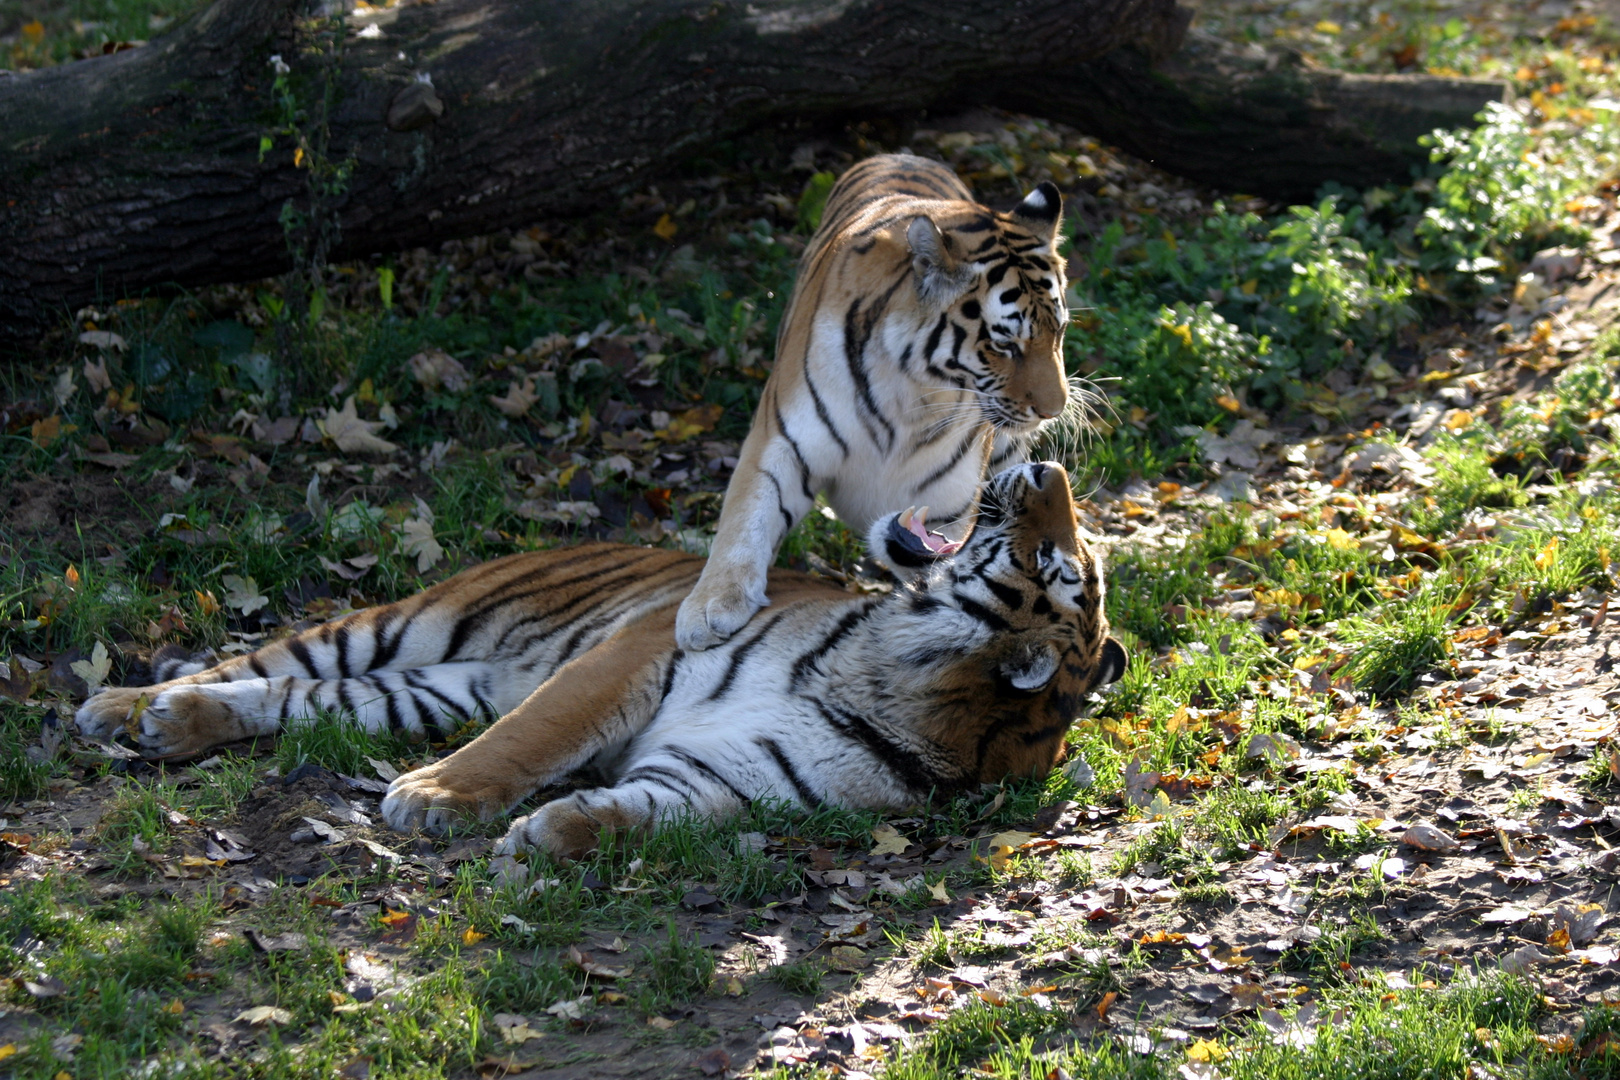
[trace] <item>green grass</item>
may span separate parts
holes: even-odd
[[[1501,976],[1460,977],[1436,991],[1383,991],[1382,986],[1352,986],[1325,993],[1316,1016],[1343,1013],[1337,1023],[1309,1027],[1313,1039],[1303,1047],[1274,1037],[1260,1020],[1247,1021],[1233,1034],[1196,1042],[1200,1054],[1218,1059],[1221,1074],[1246,1080],[1300,1080],[1328,1076],[1350,1076],[1372,1080],[1415,1080],[1463,1074],[1472,1066],[1490,1069],[1511,1068],[1516,1075],[1553,1075],[1563,1064],[1537,1042],[1535,1022],[1543,1008],[1537,990],[1527,982]],[[889,1061],[884,1080],[942,1080],[972,1069],[974,1074],[1002,1078],[1066,1075],[1082,1080],[1170,1078],[1193,1051],[1176,1048],[1163,1055],[1133,1053],[1114,1040],[1077,1040],[1067,1035],[1072,1017],[1063,1009],[1019,1000],[1002,1008],[976,1003],[954,1011],[915,1046]]]
[[[0,472],[97,494],[74,529],[0,535],[0,658],[108,647],[115,683],[163,642],[198,650],[410,594],[464,564],[579,539],[585,530],[530,520],[525,500],[557,501],[590,475],[591,500],[646,500],[642,538],[692,544],[714,523],[724,477],[701,469],[746,432],[801,243],[829,186],[825,173],[774,210],[753,202],[679,209],[679,246],[591,221],[501,236],[244,287],[106,306],[66,327],[48,365],[0,373],[4,403],[34,403],[0,442]],[[1543,387],[1419,447],[1437,471],[1425,496],[1375,505],[1358,481],[1302,516],[1238,504],[1208,516],[1183,545],[1119,546],[1110,557],[1109,617],[1133,654],[1125,679],[1068,738],[1097,772],[1084,792],[1065,776],[1014,782],[934,807],[901,826],[911,839],[986,838],[1061,800],[1116,809],[1130,760],[1188,786],[1124,820],[1165,817],[1117,858],[1064,850],[926,872],[958,902],[1013,904],[1024,887],[1074,889],[1152,861],[1181,891],[1174,915],[1226,906],[1234,895],[1215,869],[1348,790],[1348,773],[1328,769],[1302,781],[1244,750],[1260,734],[1310,738],[1337,723],[1367,761],[1383,755],[1383,728],[1360,720],[1324,685],[1396,702],[1427,673],[1444,672],[1462,630],[1540,626],[1581,589],[1613,590],[1615,377],[1620,340],[1612,333]],[[321,897],[347,903],[403,880],[384,863],[365,876],[339,871],[246,908],[213,894],[155,902],[116,892],[164,883],[144,853],[173,857],[193,835],[175,817],[226,823],[272,764],[372,776],[368,757],[409,765],[426,751],[328,718],[290,730],[272,752],[121,785],[89,840],[113,872],[93,880],[55,875],[0,888],[0,976],[54,976],[70,990],[37,1002],[9,983],[7,1004],[37,1009],[40,1034],[5,1066],[25,1077],[128,1075],[148,1065],[196,1076],[325,1077],[363,1056],[376,1076],[469,1076],[504,1047],[487,1018],[506,1011],[546,1026],[548,1048],[568,1031],[544,1010],[599,988],[566,962],[567,949],[607,932],[631,937],[623,1004],[633,1024],[715,992],[716,958],[669,917],[697,885],[735,908],[801,893],[808,847],[853,867],[867,858],[877,814],[757,807],[729,822],[680,821],[567,866],[530,858],[539,886],[490,887],[486,860],[464,862],[426,895],[402,968],[418,978],[391,1007],[338,1011],[345,971]],[[1411,17],[1328,32],[1286,22],[1284,37],[1346,67],[1387,71],[1389,48],[1415,44],[1425,66],[1509,76],[1542,104],[1437,142],[1440,159],[1416,185],[1324,193],[1307,206],[1267,209],[1235,197],[1192,216],[1100,203],[1113,224],[1080,241],[1068,364],[1107,388],[1112,414],[1089,445],[1056,447],[1081,481],[1204,477],[1200,436],[1258,408],[1336,423],[1379,392],[1402,400],[1404,371],[1327,394],[1326,377],[1421,361],[1421,335],[1509,292],[1537,247],[1588,239],[1567,205],[1610,166],[1609,131],[1570,110],[1614,84],[1556,41],[1503,43],[1399,5]],[[1245,1078],[1462,1076],[1475,1064],[1501,1075],[1570,1075],[1566,1061],[1534,1041],[1538,996],[1513,978],[1461,976],[1432,991],[1385,990],[1366,966],[1380,932],[1362,913],[1387,887],[1375,872],[1318,884],[1321,938],[1284,955],[1314,982],[1318,1016],[1347,1011],[1309,1047],[1286,1048],[1241,1022],[1214,1034],[1222,1076]],[[950,1076],[1175,1077],[1186,1049],[1150,1057],[1076,1034],[1075,1022],[1152,960],[1085,925],[1039,919],[1035,947],[1105,949],[1057,968],[1045,999],[957,1009],[880,1070],[884,1080]],[[38,16],[42,32],[0,45],[0,66],[42,66],[107,40],[147,37],[152,15],[180,15],[187,5],[84,1],[41,8],[0,5],[0,32]],[[207,437],[233,432],[233,415],[317,417],[349,396],[403,451],[381,464],[300,440],[255,447],[271,475],[251,477]],[[0,699],[0,801],[17,804],[100,782],[107,766],[68,756],[37,760],[45,707],[72,708],[41,676],[36,707]],[[1023,956],[913,894],[869,900],[901,958],[929,972]],[[987,198],[1078,167],[1096,145],[1031,120],[960,150]],[[667,411],[704,410],[688,439],[660,442],[694,477],[686,483],[601,469],[603,417],[648,396]],[[210,1062],[195,1048],[198,1013],[274,1004],[293,1016],[236,1061]],[[637,372],[540,357],[534,343],[606,325],[664,360]],[[781,565],[849,570],[860,539],[815,513],[783,543]],[[846,985],[817,955],[757,973],[783,991],[819,1000]],[[97,350],[72,344],[91,325],[123,335],[129,349],[106,355],[115,400],[84,386]],[[129,427],[122,407],[154,438],[117,471],[78,458]],[[424,572],[399,537],[422,499],[447,558]],[[307,953],[264,958],[236,934],[243,924],[309,934]],[[407,359],[442,349],[468,369],[464,387],[420,386]],[[531,244],[568,272],[490,275],[478,261]],[[277,623],[261,626],[228,607],[226,574],[254,579]],[[537,404],[515,423],[492,405],[518,369],[536,373]],[[742,146],[704,167],[772,185]],[[1331,855],[1370,850],[1388,839],[1370,831],[1321,837]],[[322,566],[362,555],[378,561],[352,583]],[[73,1063],[58,1060],[50,1040],[71,1031],[85,1038]],[[1582,1039],[1613,1031],[1612,1009],[1590,1010]],[[1583,1075],[1616,1075],[1613,1053],[1582,1059]],[[1467,529],[1487,514],[1497,523],[1489,543],[1474,543]],[[36,442],[31,424],[55,415],[65,433]],[[58,409],[52,389],[65,370],[79,386]],[[333,586],[330,600],[299,591],[300,579]],[[1401,725],[1444,726],[1408,708]],[[50,832],[36,852],[70,843]],[[1597,757],[1588,781],[1610,783]]]
[[[413,752],[413,743],[388,731],[368,732],[341,714],[324,714],[314,719],[288,725],[278,740],[276,748],[276,762],[283,776],[304,764],[313,764],[344,775],[372,777],[376,773],[369,761],[400,762]]]

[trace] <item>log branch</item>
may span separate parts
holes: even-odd
[[[220,0],[148,47],[0,80],[0,345],[18,343],[84,303],[171,284],[186,286],[263,277],[290,267],[283,208],[309,209],[314,173],[285,136],[260,144],[285,121],[269,58],[282,56],[304,127],[323,115],[327,164],[348,163],[346,179],[319,197],[325,252],[335,260],[435,243],[508,225],[615,208],[625,193],[713,144],[777,120],[824,121],[970,104],[1006,106],[1078,126],[1177,171],[1228,188],[1295,196],[1332,177],[1353,184],[1402,176],[1417,153],[1412,137],[1435,126],[1463,123],[1500,88],[1460,83],[1412,97],[1410,82],[1338,75],[1247,57],[1195,36],[1184,48],[1188,15],[1171,0],[641,0],[421,0],[348,18],[335,48],[331,24],[306,14],[305,0]]]

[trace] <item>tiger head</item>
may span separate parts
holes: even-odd
[[[1064,299],[1067,282],[1056,250],[1063,198],[1054,184],[1044,181],[1009,212],[995,213],[973,203],[960,203],[961,211],[913,217],[906,231],[919,300],[926,310],[928,330],[920,351],[928,375],[973,394],[988,421],[1015,434],[1027,434],[1064,412],[1070,398],[1061,345],[1068,317]]]
[[[998,698],[1053,694],[1072,704],[1123,675],[1127,660],[1123,647],[1108,635],[1101,565],[1081,538],[1067,474],[1062,465],[1049,462],[1018,465],[1000,472],[982,485],[973,531],[959,544],[927,531],[925,518],[912,510],[877,521],[869,537],[869,549],[901,579],[899,602],[921,615],[914,640],[896,641],[897,654],[922,666],[942,665],[962,683],[988,680]]]

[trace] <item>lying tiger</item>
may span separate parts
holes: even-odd
[[[842,520],[859,534],[880,516],[908,504],[933,506],[941,543],[960,536],[981,480],[1007,465],[1026,461],[1031,442],[1044,426],[1083,401],[1070,395],[1061,344],[1068,318],[1063,260],[1057,254],[1063,197],[1051,182],[1042,183],[1007,213],[981,206],[949,166],[913,155],[897,154],[868,158],[847,170],[829,194],[822,221],[804,254],[778,336],[776,359],[728,488],[708,564],[676,619],[676,642],[688,651],[712,647],[742,629],[768,601],[767,572],[784,537],[823,494]]]
[[[667,550],[598,544],[511,556],[470,569],[408,600],[350,615],[213,667],[148,687],[107,690],[87,700],[76,716],[81,732],[106,739],[127,726],[148,754],[194,753],[221,742],[267,734],[318,709],[343,708],[366,728],[423,735],[485,713],[502,717],[464,749],[392,782],[382,812],[393,828],[441,830],[461,814],[491,821],[537,790],[590,768],[606,782],[548,802],[513,825],[497,850],[531,846],[568,858],[594,848],[601,830],[635,830],[688,812],[717,818],[763,798],[811,807],[896,808],[1006,777],[1044,774],[1054,763],[1085,696],[1121,676],[1126,655],[1107,633],[1100,564],[1080,538],[1067,474],[1048,462],[1011,467],[982,486],[975,527],[957,551],[943,554],[911,512],[887,515],[870,530],[869,547],[900,579],[888,595],[855,595],[800,573],[772,571],[775,607],[753,630],[711,650],[688,654],[673,644],[674,613],[703,568],[701,558]]]

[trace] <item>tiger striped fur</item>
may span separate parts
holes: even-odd
[[[796,572],[776,571],[770,579],[777,606],[748,633],[709,651],[686,653],[673,643],[674,612],[703,566],[685,553],[605,544],[517,555],[476,567],[403,602],[350,615],[249,654],[157,686],[104,690],[78,710],[80,730],[105,739],[127,728],[150,755],[197,752],[224,741],[271,733],[320,707],[343,707],[364,727],[419,734],[489,712],[502,718],[456,754],[393,781],[382,813],[396,829],[441,829],[463,814],[491,821],[537,790],[588,770],[606,783],[552,800],[511,826],[501,850],[531,845],[569,857],[592,847],[601,829],[636,829],[685,813],[720,816],[752,800],[874,808],[903,806],[1008,776],[1038,775],[1051,768],[1085,696],[1123,671],[1124,653],[1106,633],[1101,566],[1080,538],[1066,473],[1055,464],[1025,464],[985,483],[973,531],[956,554],[942,557],[892,514],[874,523],[868,542],[901,580],[886,596],[856,595]]]
[[[929,506],[944,534],[959,533],[981,478],[1022,459],[1039,427],[1064,412],[1070,398],[1062,357],[1066,280],[1055,248],[1063,201],[1055,185],[1044,182],[1010,212],[998,214],[979,204],[949,167],[921,157],[898,153],[866,159],[845,172],[829,195],[821,224],[806,250],[778,337],[775,362],[727,491],[708,565],[677,616],[676,641],[687,651],[711,647],[740,630],[767,600],[765,575],[782,540],[823,492],[838,516],[859,533],[881,515],[908,504]]]

